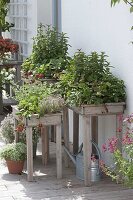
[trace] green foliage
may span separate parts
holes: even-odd
[[[40,131],[39,127],[33,127],[32,130],[32,140],[33,144],[36,144],[39,140]],[[19,132],[17,132],[19,135],[19,142],[25,143],[26,145],[26,131],[24,128],[23,131]]]
[[[8,30],[8,32],[10,28],[14,26],[13,24],[6,21],[6,18],[8,10],[8,5],[10,2],[10,0],[0,0],[0,31],[6,32],[4,31]]]
[[[133,12],[133,0],[128,0],[130,1],[126,0],[111,0],[111,6],[114,6],[118,3],[123,2],[129,5],[130,7],[130,12]]]
[[[55,103],[53,103],[52,97],[56,95],[57,94],[57,90],[53,84],[41,83],[37,84],[27,84],[20,87],[15,93],[16,99],[18,102],[18,107],[20,112],[18,114],[22,115],[26,117],[30,117],[33,114],[37,114],[42,116],[47,113],[52,113],[58,110],[57,101],[55,105]],[[46,108],[44,107],[49,106]],[[60,105],[60,100],[59,103]],[[51,95],[51,99],[50,98]],[[46,104],[45,102],[46,100]]]
[[[7,82],[8,83],[13,84],[14,82],[14,74],[15,72],[13,68],[11,69],[8,70],[8,71],[5,69],[0,70],[0,87],[3,91],[5,89],[4,86]]]
[[[7,144],[4,148],[3,146],[3,150],[2,148],[0,152],[0,157],[1,159],[10,160],[17,161],[24,160],[26,159],[26,155],[27,149],[25,144],[20,142],[18,143]]]
[[[122,132],[119,134],[122,134],[122,137],[118,138],[112,137],[114,138],[109,138],[105,144],[103,144],[103,151],[106,152],[106,151],[111,153],[111,157],[113,160],[114,166],[112,165],[114,167],[106,166],[105,164],[102,160],[101,164],[101,168],[104,173],[109,176],[114,180],[115,180],[119,183],[120,182],[130,187],[133,187],[133,125],[132,127],[133,119],[133,114],[131,114],[123,120],[123,132],[125,131],[124,135]],[[122,145],[122,149],[121,151],[119,147],[121,145]]]
[[[8,114],[4,119],[3,121],[2,119],[1,126],[1,133],[2,137],[5,141],[7,143],[13,143],[15,137],[14,136],[14,131],[13,122],[13,118],[12,114]]]
[[[92,52],[90,55],[86,55],[84,52],[78,51],[74,56],[70,63],[67,67],[66,71],[60,76],[60,81],[58,85],[59,89],[59,90],[66,101],[69,105],[73,105],[78,106],[82,104],[98,104],[114,102],[118,102],[125,101],[125,89],[124,82],[115,77],[110,71],[111,65],[110,67],[110,63],[107,61],[107,57],[103,51],[100,55],[96,52]]]
[[[61,71],[65,69],[66,64],[68,60],[68,48],[69,46],[67,40],[66,34],[57,32],[56,28],[48,26],[46,28],[44,25],[40,24],[38,28],[36,37],[33,38],[33,47],[31,56],[25,60],[22,66],[25,72],[32,71],[33,75],[38,74],[43,74],[45,78],[46,77],[52,77],[56,78]]]

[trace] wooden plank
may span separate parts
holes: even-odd
[[[29,120],[27,117],[26,122],[27,126],[35,126],[39,124],[42,124],[46,126],[60,124],[62,119],[61,115],[62,117],[62,114],[60,113],[54,114],[50,113],[52,114],[46,115],[43,117],[37,118],[38,115],[33,115]]]
[[[85,115],[111,115],[116,114],[123,113],[125,108],[125,103],[123,102],[119,102],[121,103],[107,103],[99,105],[81,105],[81,107],[72,107],[71,109],[80,114]]]
[[[28,181],[33,181],[33,150],[32,135],[32,127],[26,127],[26,135],[27,149],[27,175]]]
[[[82,125],[83,141],[83,152],[84,168],[84,182],[85,186],[90,186],[91,184],[91,154],[92,150],[91,139],[91,134],[90,130],[91,124],[91,117],[90,115],[87,119],[85,116],[82,116]]]
[[[68,109],[66,106],[63,110],[63,132],[64,140],[64,144],[67,149],[69,149],[69,122]],[[69,157],[65,151],[64,152],[64,157],[65,167],[69,167]]]
[[[91,119],[91,123],[92,131],[91,129],[92,136],[92,140],[98,144],[98,117],[97,116],[93,116],[91,117],[92,121]],[[96,149],[95,150],[94,146],[92,146],[92,152],[95,154],[97,154]]]
[[[56,126],[56,155],[57,169],[57,177],[58,179],[62,178],[62,151],[61,136],[61,124],[57,125]]]
[[[41,128],[41,132],[42,146],[42,161],[43,165],[47,165],[48,161],[49,151],[49,146],[48,148],[49,144],[49,139],[48,134],[49,136],[48,131],[48,127],[44,126]]]
[[[116,136],[118,139],[118,147],[121,152],[122,152],[122,134],[123,120],[123,115],[122,114],[120,115],[116,115]]]
[[[51,142],[56,142],[56,126],[53,126],[52,124],[51,129]]]
[[[78,114],[75,112],[73,112],[73,154],[77,154],[78,153],[79,145],[79,114]]]
[[[14,117],[14,127],[15,139],[16,144],[19,140],[19,133],[17,132],[16,131],[17,126],[18,122]]]

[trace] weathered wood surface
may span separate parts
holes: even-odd
[[[44,126],[41,128],[41,133],[42,147],[42,162],[45,166],[46,165],[48,164],[49,150],[49,136],[48,138],[49,134],[48,131],[48,127]]]
[[[78,153],[79,145],[79,114],[75,112],[73,112],[73,154],[77,154]]]
[[[94,128],[92,129],[92,118],[93,116],[106,115],[116,115],[123,114],[125,107],[125,103],[123,102],[119,103],[108,103],[100,105],[81,105],[81,107],[75,107],[69,108],[80,115],[82,119],[81,122],[81,132],[83,136],[83,151],[84,169],[84,180],[85,186],[90,186],[91,184],[90,168],[91,164],[91,158],[92,146],[91,142],[92,136],[92,131]],[[98,138],[97,133],[96,133],[95,137]],[[75,142],[74,140],[74,146],[75,144]],[[72,138],[74,139],[74,137]],[[76,144],[76,146],[78,145]],[[76,139],[77,140],[77,137]],[[65,145],[66,147],[66,144]]]
[[[64,143],[67,149],[69,149],[69,116],[68,109],[66,106],[63,110],[63,129]],[[65,166],[68,167],[69,167],[69,157],[66,152],[64,152],[64,156]]]
[[[27,165],[28,181],[33,181],[33,152],[32,133],[32,127],[37,126],[40,124],[41,124],[43,128],[41,133],[45,135],[42,136],[42,145],[45,145],[41,147],[43,151],[42,154],[43,165],[44,163],[46,166],[48,159],[48,143],[49,139],[48,138],[48,134],[46,126],[53,125],[57,126],[56,127],[56,154],[57,172],[57,178],[62,178],[62,155],[61,144],[62,146],[61,139],[61,127],[62,117],[62,113],[55,113],[57,114],[52,114],[46,115],[43,117],[38,118],[38,115],[32,115],[30,119],[26,118],[24,118],[25,125],[26,129],[26,133],[27,151]],[[17,106],[12,106],[13,111],[13,115],[16,120],[19,120],[19,118],[17,114],[18,110]]]
[[[123,102],[119,103],[107,103],[100,105],[81,105],[81,107],[71,107],[71,109],[78,113],[82,115],[95,115],[93,116],[100,115],[111,115],[116,114],[123,113],[125,108],[125,103]]]

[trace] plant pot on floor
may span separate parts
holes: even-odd
[[[9,173],[14,174],[21,174],[24,166],[24,161],[26,158],[27,148],[25,144],[20,142],[18,143],[16,143],[8,144],[1,149],[0,154],[0,158],[5,160],[6,161]]]
[[[10,174],[21,174],[23,170],[24,166],[24,161],[18,161],[6,160],[6,165],[7,163],[8,170]]]

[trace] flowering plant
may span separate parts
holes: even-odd
[[[133,114],[131,114],[123,120],[123,124],[125,128],[125,132],[121,138],[115,137],[110,138],[106,143],[102,145],[102,148],[103,152],[107,152],[107,151],[111,153],[114,163],[114,164],[113,168],[109,167],[105,165],[104,161],[101,161],[100,164],[101,168],[104,173],[112,178],[112,179],[118,181],[116,182],[121,182],[129,186],[133,186],[133,125],[132,127],[133,121]],[[119,148],[121,144],[122,148],[122,149]],[[121,132],[121,129],[117,130]]]
[[[0,61],[3,62],[7,61],[8,57],[9,59],[10,54],[12,54],[18,52],[18,45],[14,43],[11,39],[5,38],[5,39],[2,37],[0,37]]]

